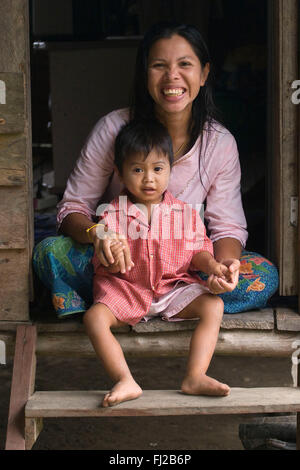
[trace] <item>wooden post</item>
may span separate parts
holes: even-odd
[[[36,441],[43,427],[43,419],[40,417],[34,418],[36,417],[32,418],[25,418],[25,450],[31,450],[32,447]]]
[[[36,345],[36,325],[30,325],[26,326],[22,325],[17,327],[16,336],[16,341],[10,400],[6,441],[5,450],[25,450],[25,406],[29,398],[32,394],[34,390],[35,377],[36,357],[35,353]]]
[[[297,120],[297,106],[291,102],[293,80],[298,78],[299,69],[298,48],[298,0],[268,0],[268,7],[269,14],[268,67],[268,166],[271,170],[268,183],[269,201],[268,236],[268,243],[270,248],[268,256],[275,262],[279,269],[279,294],[284,296],[297,295],[298,289],[297,244],[298,244],[296,223],[291,218],[291,212],[294,199],[298,194],[298,166],[297,143],[299,130]]]
[[[29,58],[29,27],[28,0],[0,0],[0,42],[1,46],[0,63],[0,210],[0,276],[1,280],[0,303],[0,321],[29,321],[29,298],[32,298],[31,256],[33,244],[33,217],[32,178],[31,112]]]

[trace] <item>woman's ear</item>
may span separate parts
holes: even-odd
[[[209,74],[210,70],[210,64],[208,61],[202,69],[201,84],[201,86],[204,86]]]

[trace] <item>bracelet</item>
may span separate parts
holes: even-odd
[[[89,233],[90,230],[95,227],[101,225],[105,227],[105,224],[99,223],[97,224],[95,224],[93,225],[87,229],[86,228],[86,232],[88,235],[89,240],[91,241]]]

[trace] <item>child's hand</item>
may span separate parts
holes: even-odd
[[[116,273],[120,272],[120,271],[125,274],[126,270],[124,263],[124,245],[121,240],[112,240],[110,241],[110,245],[109,247],[111,252],[114,259],[114,262],[109,265],[106,269],[111,273]],[[130,265],[128,269],[130,272],[131,268],[135,265],[134,264],[131,260],[131,267]]]
[[[215,263],[220,266],[215,266],[218,272],[222,273],[221,275],[217,275],[212,272],[207,281],[208,289],[214,294],[221,294],[227,292],[232,292],[235,288],[238,282],[239,276],[239,268],[240,264],[239,260],[235,259],[225,260],[223,263]]]
[[[120,234],[116,233],[111,230],[106,228],[104,225],[100,224],[99,227],[92,228],[92,229],[89,233],[92,241],[94,245],[95,252],[99,259],[102,265],[108,269],[113,265],[113,272],[118,272],[120,271],[124,273],[132,268],[134,264],[131,259],[131,255],[129,246],[127,241],[125,237]],[[123,247],[123,255],[119,254],[119,263],[120,269],[117,271],[116,268],[116,264],[111,249],[111,245],[113,241],[120,242]]]
[[[209,276],[207,280],[207,284],[209,289],[211,293],[216,294],[220,294],[225,292],[224,286],[222,286],[222,281],[229,281],[230,273],[226,265],[218,262],[213,258],[209,262],[207,273]]]
[[[229,280],[230,273],[228,267],[224,264],[220,263],[215,260],[212,261],[214,262],[212,262],[208,273],[206,274],[213,275],[218,278],[221,278],[225,280]]]

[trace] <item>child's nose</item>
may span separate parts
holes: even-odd
[[[144,180],[148,182],[151,181],[153,181],[153,172],[149,171],[145,171],[144,176]]]

